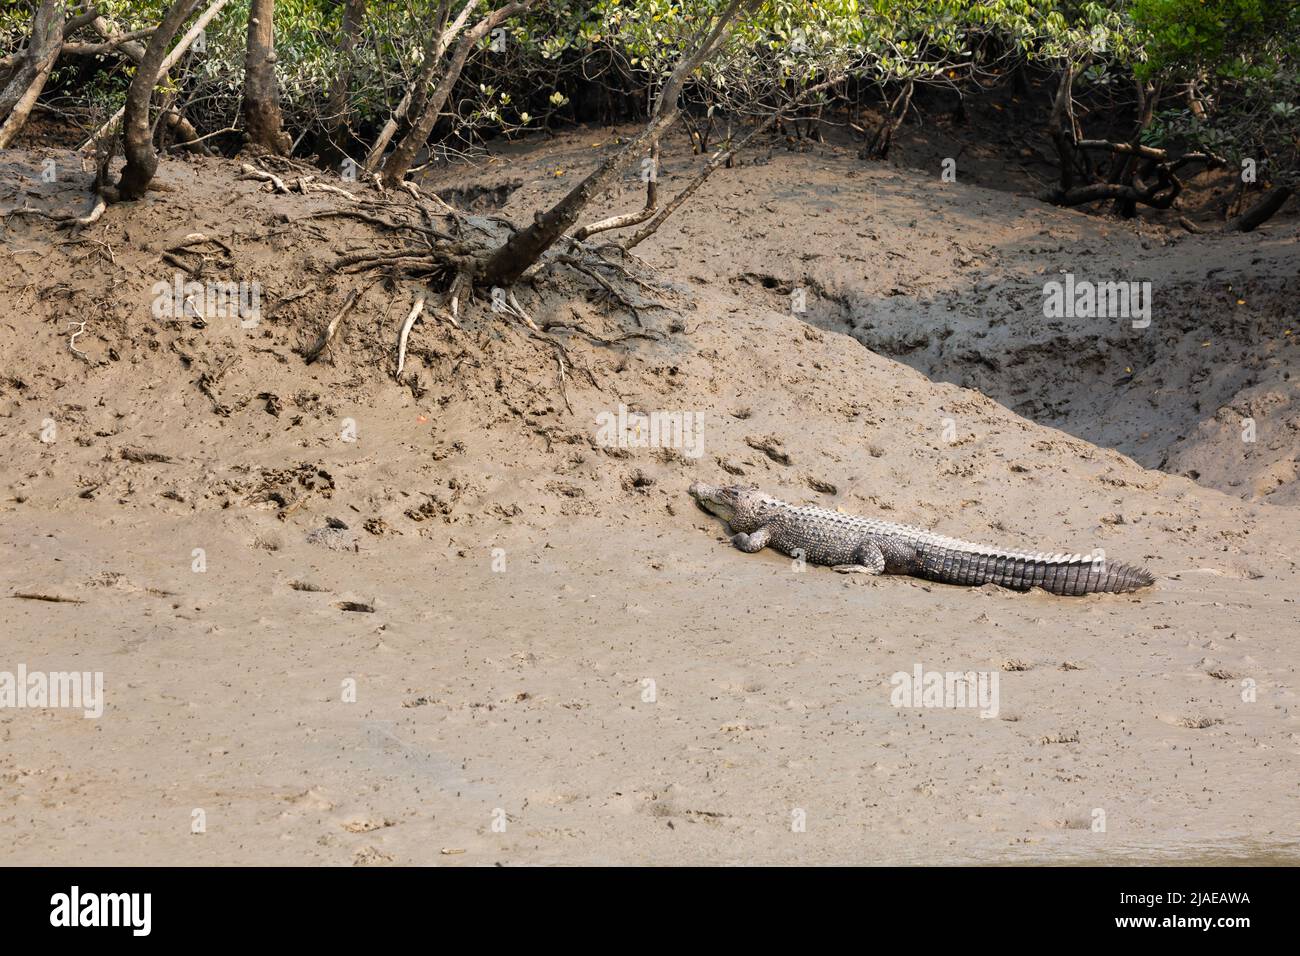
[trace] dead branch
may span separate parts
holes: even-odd
[[[168,150],[188,149],[203,155],[213,155],[211,150],[203,145],[206,140],[227,133],[238,132],[238,127],[230,126],[201,135],[189,120],[174,108],[166,112],[163,117],[169,128],[180,137],[178,141],[169,145]]]
[[[1229,220],[1217,229],[1204,229],[1181,215],[1177,221],[1189,232],[1196,234],[1202,234],[1252,231],[1273,216],[1295,192],[1294,187],[1276,187],[1265,192],[1261,198],[1247,210]]]
[[[324,351],[332,346],[337,336],[343,320],[352,309],[360,297],[360,292],[354,288],[349,294],[341,308],[331,320],[315,344],[304,353],[306,364],[313,364]]]
[[[625,228],[642,223],[655,214],[658,200],[658,171],[660,159],[660,143],[657,138],[651,145],[648,177],[646,181],[646,199],[643,209],[636,212],[604,218],[579,228],[573,235],[575,240],[582,241],[599,232]]]
[[[714,171],[731,162],[736,154],[763,131],[770,128],[785,111],[781,110],[772,114],[737,142],[717,152],[703,170],[660,211],[651,222],[625,241],[622,247],[625,251],[633,248],[651,235],[692,195],[697,191]]]
[[[12,598],[54,603],[65,603],[82,604],[86,603],[84,600],[57,595],[33,592],[16,592],[11,595]]]

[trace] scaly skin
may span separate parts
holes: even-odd
[[[688,491],[702,507],[730,524],[734,546],[750,554],[769,547],[812,564],[830,566],[840,572],[906,574],[938,582],[974,586],[991,583],[1019,591],[1035,587],[1060,595],[1134,591],[1155,583],[1147,569],[1116,563],[1091,555],[1067,555],[1005,551],[942,536],[918,528],[877,519],[859,517],[812,506],[794,506],[744,486],[712,486],[697,482]]]

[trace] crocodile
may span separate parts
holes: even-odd
[[[866,518],[814,506],[796,506],[764,494],[756,488],[739,485],[714,486],[695,481],[688,491],[702,508],[728,523],[734,535],[731,542],[742,552],[755,553],[769,546],[784,554],[845,573],[904,574],[942,583],[972,586],[992,584],[1020,591],[1036,587],[1060,595],[1133,591],[1154,584],[1154,577],[1144,568],[1107,561],[1103,555],[1051,554],[1002,550],[943,536],[923,529],[874,518]]]

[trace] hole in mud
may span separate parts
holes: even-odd
[[[764,289],[778,292],[787,296],[794,288],[792,283],[777,278],[771,275],[758,273],[745,273],[739,277],[738,281],[752,285],[756,285]]]

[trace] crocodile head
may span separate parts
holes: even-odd
[[[714,486],[699,482],[693,482],[689,487],[688,491],[702,508],[729,523],[735,531],[745,531],[754,510],[756,489],[740,485],[722,486]]]

